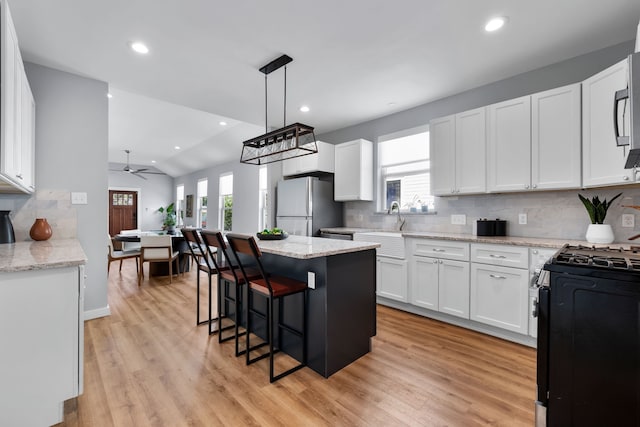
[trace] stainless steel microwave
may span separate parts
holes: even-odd
[[[614,109],[613,113],[614,127],[617,145],[630,147],[629,153],[625,165],[626,169],[640,167],[640,51],[628,56],[629,67],[628,86],[627,88],[616,92],[614,102]],[[622,104],[622,108],[628,108],[629,115],[623,114],[622,117],[628,117],[630,121],[629,124],[629,135],[620,135],[619,116],[619,108]],[[622,128],[626,127],[623,122]]]

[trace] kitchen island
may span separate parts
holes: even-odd
[[[262,261],[267,271],[291,277],[309,283],[307,314],[307,366],[324,377],[328,377],[367,353],[371,350],[371,339],[376,333],[376,248],[381,245],[374,243],[346,241],[290,235],[286,240],[257,240],[263,254]],[[284,318],[296,328],[300,325],[295,323],[300,317],[300,307],[303,300],[301,295],[294,295],[284,302]],[[284,335],[279,339],[282,350],[300,360],[302,351],[294,339],[289,340]],[[312,284],[309,278],[309,271],[315,276]]]

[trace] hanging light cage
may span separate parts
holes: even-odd
[[[244,141],[240,162],[242,163],[258,165],[266,164],[315,153],[318,151],[313,127],[299,123],[286,126],[286,66],[285,68],[285,89],[284,116],[285,126],[257,137]],[[265,129],[268,125],[266,116],[267,102],[266,92],[267,75],[292,61],[288,55],[283,55],[259,69],[265,74]]]

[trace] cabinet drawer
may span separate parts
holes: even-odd
[[[471,261],[473,262],[519,268],[528,269],[529,265],[528,260],[529,252],[527,247],[523,247],[502,245],[480,244],[471,244]]]
[[[418,256],[425,256],[464,261],[469,261],[469,243],[450,241],[443,241],[427,239],[412,239],[411,246],[412,254]]]

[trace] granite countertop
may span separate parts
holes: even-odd
[[[0,273],[5,272],[13,272],[57,268],[82,265],[87,262],[86,256],[78,240],[74,239],[55,239],[46,241],[38,241],[20,242],[8,244],[0,244]]]
[[[382,246],[378,243],[362,242],[344,240],[340,240],[312,237],[289,235],[289,237],[283,240],[257,240],[261,252],[301,259],[307,259],[362,251],[376,248]]]
[[[429,232],[409,232],[402,232],[403,237],[422,238],[443,240],[464,241],[472,243],[484,243],[508,245],[523,246],[530,246],[548,248],[560,248],[566,244],[591,246],[594,244],[581,240],[577,240],[550,238],[519,237],[517,236],[478,236],[467,234],[451,233]],[[629,244],[613,243],[614,246],[627,246]]]
[[[321,228],[320,231],[325,233],[338,234],[352,235],[356,233],[366,232],[379,231],[384,231],[379,229],[367,228],[345,227],[335,227],[333,228]]]

